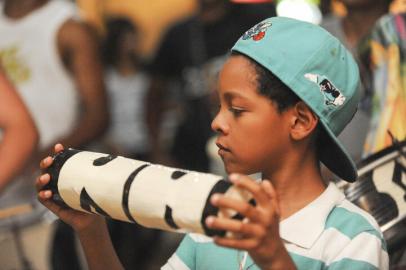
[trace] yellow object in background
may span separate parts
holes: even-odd
[[[406,0],[393,0],[390,6],[390,12],[394,14],[403,13],[405,13],[406,11]]]
[[[342,17],[346,16],[347,12],[346,8],[343,3],[340,2],[340,0],[331,0],[331,11],[335,14]]]
[[[152,56],[162,35],[171,24],[182,18],[192,14],[197,9],[197,4],[195,0],[171,0],[169,1],[155,0],[76,0],[81,12],[82,17],[98,29],[101,34],[103,33],[103,18],[111,16],[126,16],[132,20],[140,31],[140,45],[141,53],[147,58]]]
[[[372,69],[374,81],[373,85],[374,89],[372,112],[372,118],[366,142],[364,146],[364,156],[368,156],[394,144],[394,138],[398,141],[402,141],[406,139],[406,62],[404,51],[406,44],[406,19],[401,15],[388,14],[380,19],[372,31],[371,50]]]

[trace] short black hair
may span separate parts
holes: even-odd
[[[282,113],[296,104],[301,100],[292,90],[275,75],[270,71],[249,57],[243,54],[236,51],[232,51],[231,55],[239,56],[238,55],[246,57],[250,61],[254,68],[257,74],[257,87],[259,94],[269,98],[271,100],[277,105],[277,109],[279,113]],[[325,143],[323,139],[326,132],[319,122],[315,128],[313,137],[316,142],[316,147],[317,151],[322,148]]]
[[[269,98],[271,100],[277,104],[278,112],[281,113],[290,108],[300,101],[302,100],[285,84],[276,76],[273,73],[256,62],[243,54],[236,51],[232,51],[230,55],[241,55],[247,58],[252,64],[257,74],[257,87],[259,94]]]

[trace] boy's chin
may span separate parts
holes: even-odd
[[[229,175],[233,173],[248,175],[255,173],[255,171],[249,169],[234,165],[230,165],[225,163],[224,166],[226,173]]]

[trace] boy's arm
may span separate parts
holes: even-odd
[[[124,270],[124,269],[115,251],[110,238],[108,231],[107,226],[105,222],[99,223],[85,231],[78,232],[79,239],[84,250],[85,256],[90,270]]]

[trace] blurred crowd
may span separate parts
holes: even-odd
[[[406,139],[406,0],[301,0],[259,1],[263,3],[240,3],[236,0],[176,0],[154,1],[115,0],[1,0],[0,5],[0,253],[0,269],[85,269],[73,231],[60,221],[53,222],[53,216],[36,201],[34,186],[39,160],[51,153],[54,144],[60,142],[69,147],[119,155],[185,169],[221,174],[225,173],[217,157],[210,123],[217,109],[215,91],[217,74],[233,43],[249,28],[265,18],[273,16],[288,16],[319,24],[343,42],[358,61],[361,74],[361,99],[357,113],[340,138],[355,160],[359,161]],[[117,221],[109,221],[110,232],[116,249],[126,269],[158,269],[177,245],[180,239],[168,234],[136,225]],[[406,242],[391,252],[393,269],[406,262]],[[326,170],[326,178],[333,181],[338,180]],[[301,42],[292,37],[292,42]]]

